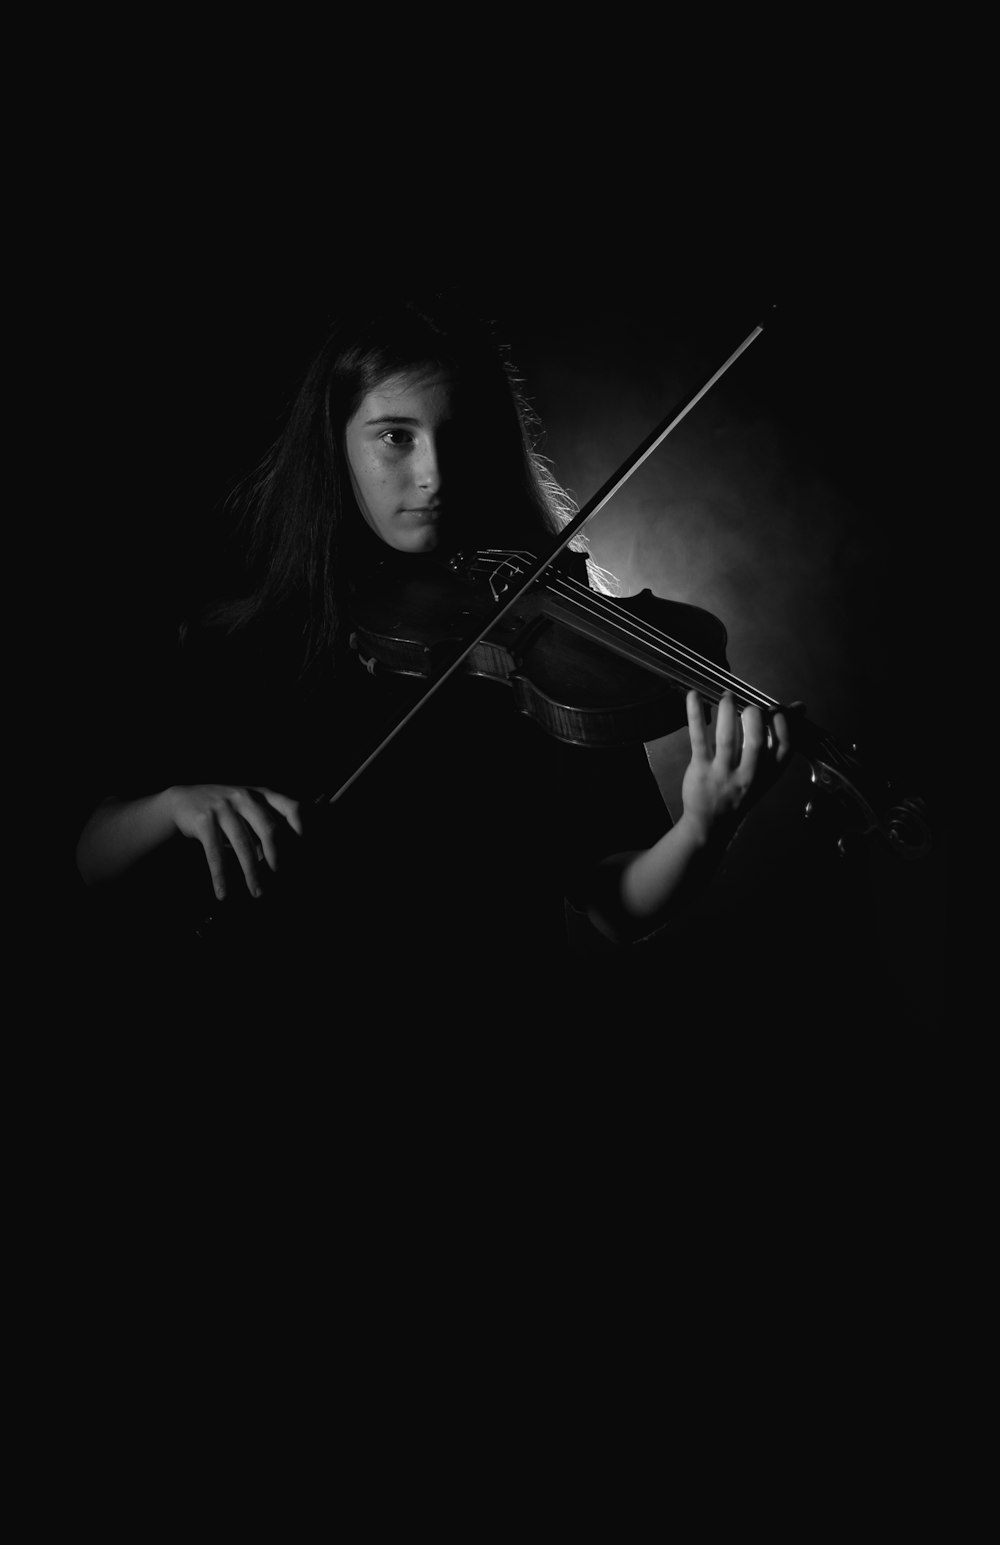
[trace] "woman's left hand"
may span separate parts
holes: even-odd
[[[684,815],[701,829],[704,837],[719,820],[736,812],[753,787],[784,762],[792,747],[786,715],[778,710],[766,722],[760,708],[750,705],[738,715],[732,694],[725,692],[718,706],[713,750],[710,746],[704,709],[698,693],[690,690],[686,700],[692,755],[681,786]]]
[[[792,747],[786,714],[778,710],[766,720],[758,707],[749,707],[739,716],[732,695],[725,693],[718,707],[714,747],[710,747],[705,714],[699,694],[692,690],[686,697],[692,755],[682,783],[683,814],[651,848],[613,855],[601,863],[588,915],[596,927],[615,943],[627,942],[663,919],[708,843],[711,832],[724,817],[732,817],[754,787],[758,788],[784,763]]]

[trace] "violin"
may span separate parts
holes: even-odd
[[[539,560],[528,552],[490,549],[456,553],[445,563],[415,563],[393,567],[370,593],[359,596],[354,610],[352,644],[366,668],[422,678],[434,688],[458,669],[469,675],[506,684],[518,709],[556,739],[586,747],[613,747],[657,739],[687,725],[686,694],[691,688],[712,705],[730,692],[739,710],[755,704],[767,720],[784,705],[728,671],[725,627],[717,617],[699,607],[660,598],[647,589],[628,599],[616,599],[596,592],[561,565],[550,563],[539,573]],[[901,857],[920,857],[930,848],[930,832],[921,800],[900,796],[887,777],[861,761],[855,747],[842,748],[820,727],[793,713],[793,748],[807,757],[813,791],[836,802],[842,832],[837,844],[844,853],[847,835],[879,835]],[[419,701],[387,739],[393,738],[420,706]],[[334,800],[363,772],[366,762],[336,794]]]
[[[647,590],[635,597],[617,602],[597,593],[560,564],[531,585],[461,660],[464,674],[505,683],[512,690],[517,708],[557,739],[580,746],[615,747],[658,738],[686,724],[684,694],[687,684],[700,687],[702,676],[692,662],[699,657],[724,672],[727,632],[720,619],[697,607],[660,599]],[[456,553],[442,565],[429,561],[401,565],[355,602],[351,643],[366,668],[433,680],[458,656],[471,626],[480,631],[515,583],[533,575],[538,559],[529,552],[490,549]],[[672,638],[685,640],[669,658],[662,649]],[[684,650],[691,654],[690,683],[683,672]],[[668,658],[678,674],[666,673]]]

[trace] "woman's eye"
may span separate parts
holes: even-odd
[[[393,448],[399,448],[412,442],[412,435],[409,431],[400,429],[386,430],[380,437],[381,441]]]

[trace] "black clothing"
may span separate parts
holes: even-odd
[[[424,682],[366,668],[353,653],[335,682],[322,666],[300,676],[294,634],[273,624],[230,633],[205,628],[191,634],[140,696],[150,711],[134,714],[109,750],[103,789],[128,797],[180,784],[228,783],[266,787],[302,801],[307,835],[287,843],[289,866],[268,882],[263,900],[251,900],[236,867],[226,903],[216,903],[201,845],[179,839],[141,862],[135,876],[106,887],[142,977],[160,979],[160,959],[222,990],[228,1003],[237,983],[254,1013],[266,997],[289,1016],[310,1013],[318,989],[333,1002],[362,993],[376,1019],[398,1015],[402,1006],[476,1021],[528,993],[521,1014],[546,981],[555,989],[569,965],[565,907],[585,908],[589,874],[602,857],[653,843],[671,824],[642,745],[601,751],[560,743],[516,709],[504,684],[457,677],[432,699],[332,808],[326,802],[424,689]],[[594,932],[576,916],[574,931]]]

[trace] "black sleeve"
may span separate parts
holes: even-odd
[[[651,847],[672,825],[671,817],[655,780],[644,745],[602,750],[556,745],[553,755],[557,764],[556,776],[566,802],[567,818],[562,824],[560,841],[565,897],[577,910],[584,906],[589,877],[597,864],[614,854]]]

